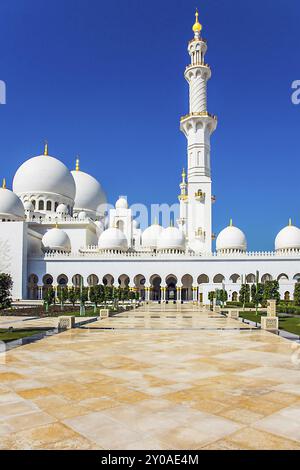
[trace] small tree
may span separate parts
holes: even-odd
[[[10,275],[5,273],[0,273],[0,309],[2,309],[7,308],[11,306],[11,291],[13,284],[13,283],[12,279]]]
[[[264,285],[260,283],[255,283],[257,284],[253,284],[251,288],[251,298],[255,305],[256,309],[256,316],[258,312],[258,306],[263,303]]]
[[[44,306],[47,313],[50,305],[51,306],[54,302],[55,304],[55,292],[52,286],[49,286],[46,290],[44,296]]]
[[[295,284],[294,291],[294,303],[296,306],[300,306],[300,283],[299,281]]]
[[[240,287],[239,297],[239,301],[243,303],[244,307],[245,305],[245,303],[249,303],[250,301],[250,288],[249,284],[242,284],[241,289]]]
[[[220,289],[218,293],[218,297],[221,303],[222,303],[222,307],[224,307],[224,303],[226,302],[228,298],[228,294],[226,290],[224,289]]]
[[[61,305],[61,309],[62,309],[65,303],[68,299],[68,288],[65,286],[58,286],[57,291],[57,297]]]
[[[104,286],[104,301],[105,303],[109,301],[113,300],[113,287],[111,286],[106,286],[108,285]]]
[[[211,308],[213,304],[213,300],[216,296],[216,295],[215,291],[210,291],[208,294],[208,298],[210,302],[210,306]]]
[[[82,287],[81,292],[79,292],[79,296],[78,297],[80,301],[81,301],[84,306],[85,304],[88,300],[88,288],[86,287]]]
[[[99,304],[104,301],[104,286],[102,285],[95,285],[90,288],[90,301],[94,303],[95,307],[96,309],[98,305]]]
[[[264,286],[263,295],[263,302],[265,303],[270,299],[275,299],[278,303],[280,299],[279,286],[279,282],[275,280],[276,281],[266,281],[263,286]]]
[[[72,287],[68,289],[68,299],[73,306],[74,307],[76,302],[80,299],[79,298],[80,292],[78,288]]]

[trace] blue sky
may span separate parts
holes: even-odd
[[[213,193],[218,197],[213,209],[213,229],[218,233],[232,217],[235,224],[245,231],[250,249],[272,249],[275,235],[292,217],[295,224],[300,226],[299,187],[299,139],[300,107],[291,103],[291,83],[300,78],[299,55],[300,31],[299,27],[300,5],[296,0],[223,0],[197,2],[188,0],[154,0],[150,3],[138,0],[106,2],[95,0],[2,0],[0,7],[0,78],[7,84],[7,105],[0,105],[0,147],[1,175],[6,176],[9,185],[18,166],[27,158],[42,152],[44,138],[49,140],[49,153],[63,160],[70,168],[74,168],[76,155],[80,154],[82,170],[92,173],[101,181],[111,202],[121,194],[126,194],[130,203],[143,202],[147,204],[163,202],[173,204],[177,199],[181,169],[186,164],[186,140],[179,130],[179,118],[188,111],[188,87],[183,77],[183,71],[189,60],[186,48],[191,37],[195,6],[198,6],[204,36],[208,41],[207,62],[212,66],[212,77],[208,86],[208,110],[218,116],[218,128],[212,138]]]

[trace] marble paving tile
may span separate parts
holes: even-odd
[[[300,368],[291,361],[291,343],[273,334],[255,329],[249,330],[240,322],[204,312],[188,305],[161,307],[154,305],[89,324],[82,328],[67,331],[7,352],[7,363],[0,366],[0,448],[7,449],[266,449],[300,449]],[[32,320],[37,325],[43,324],[38,320]]]

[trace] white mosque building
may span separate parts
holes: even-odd
[[[92,176],[80,170],[78,159],[75,171],[70,171],[58,158],[48,155],[48,147],[46,143],[44,154],[29,159],[20,166],[14,177],[12,191],[7,188],[4,179],[0,194],[0,272],[11,273],[13,280],[13,299],[42,299],[45,291],[50,285],[79,286],[82,278],[85,286],[100,284],[128,286],[139,291],[141,298],[148,300],[208,301],[208,292],[225,287],[231,300],[236,300],[242,282],[254,283],[258,272],[260,281],[279,280],[281,298],[293,299],[294,285],[300,278],[300,229],[290,223],[277,234],[273,252],[248,252],[246,235],[231,223],[218,234],[216,241],[216,252],[212,251],[212,204],[214,200],[211,189],[210,150],[210,138],[217,125],[217,118],[207,111],[207,82],[211,76],[211,68],[205,61],[207,45],[201,34],[202,27],[196,14],[196,20],[193,26],[194,37],[188,44],[190,63],[183,74],[189,85],[189,112],[180,119],[180,128],[187,140],[187,174],[183,170],[179,196],[180,210],[177,226],[163,227],[156,223],[142,231],[133,217],[133,213],[124,195],[119,198],[114,208],[107,211],[106,196],[100,183]]]

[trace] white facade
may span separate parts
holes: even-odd
[[[190,60],[184,74],[189,86],[189,113],[181,118],[180,127],[187,140],[187,173],[183,169],[179,197],[180,209],[176,227],[163,228],[156,222],[142,232],[134,218],[126,196],[120,196],[114,207],[107,213],[106,196],[100,183],[92,176],[80,170],[78,159],[75,171],[70,171],[59,159],[49,156],[47,144],[43,155],[31,158],[22,164],[15,174],[12,191],[7,189],[5,181],[0,191],[0,272],[9,272],[14,280],[13,299],[41,299],[49,285],[78,286],[82,275],[85,286],[103,282],[112,285],[128,286],[139,290],[142,297],[148,300],[196,300],[207,302],[208,292],[217,288],[226,288],[230,299],[235,299],[243,282],[254,283],[258,272],[260,281],[279,279],[281,297],[293,298],[294,285],[300,277],[300,230],[291,223],[280,231],[276,238],[274,252],[266,253],[247,252],[247,242],[245,234],[231,223],[221,231],[216,240],[216,253],[212,252],[212,206],[211,151],[210,138],[217,125],[217,118],[207,112],[207,82],[211,76],[211,69],[205,62],[207,47],[206,41],[201,37],[201,27],[197,16],[193,28],[194,36],[187,46]]]

